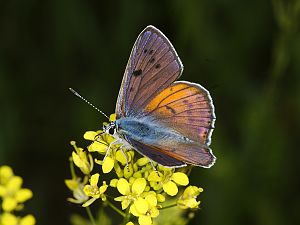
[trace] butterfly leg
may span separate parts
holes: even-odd
[[[157,174],[159,177],[159,174],[153,162],[150,158],[148,158],[153,169]]]
[[[103,159],[104,162],[106,158],[108,155],[109,155],[111,147],[113,144],[117,143],[118,139],[116,140],[115,140],[109,144],[108,149],[107,147],[106,153]]]
[[[105,156],[104,155],[103,162],[105,159],[109,154],[112,146],[117,144],[121,144],[122,143],[122,139],[121,138],[117,138],[117,139],[110,143],[107,149]]]
[[[129,173],[129,165],[128,160],[128,156],[125,152],[124,150],[125,150],[124,146],[121,146],[120,149],[124,156],[126,160],[126,166]]]
[[[100,136],[105,132],[102,132],[98,134],[94,137],[94,142],[96,142],[106,145],[108,144],[104,142],[105,141],[99,140]],[[93,143],[93,142],[86,147],[89,148]]]

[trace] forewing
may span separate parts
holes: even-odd
[[[214,107],[209,92],[198,84],[182,81],[173,83],[170,87],[165,89],[154,98],[149,103],[144,110],[144,116],[150,116],[155,121],[162,125],[174,130],[178,132],[185,137],[201,144],[209,146],[211,141],[211,136],[214,126],[215,118]]]
[[[133,47],[125,72],[117,101],[116,109],[117,119],[123,117],[130,116],[134,116],[140,113],[143,108],[160,92],[171,85],[181,74],[183,70],[183,66],[174,48],[168,39],[164,35],[163,33],[153,26],[148,26],[139,35]]]

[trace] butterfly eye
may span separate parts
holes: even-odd
[[[115,133],[115,128],[114,127],[110,127],[108,131],[110,135],[114,135]]]

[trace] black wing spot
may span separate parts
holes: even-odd
[[[167,105],[165,106],[167,110],[168,109],[172,114],[176,114],[176,111],[171,107]]]
[[[140,76],[142,74],[142,70],[140,69],[138,70],[133,71],[132,75],[133,73],[133,76]]]
[[[155,68],[157,69],[161,67],[161,65],[160,64],[156,64]]]
[[[155,59],[156,58],[151,58],[149,62],[152,63],[154,63]]]
[[[145,48],[144,53],[147,53],[148,49],[146,49]]]
[[[153,50],[150,50],[149,53],[149,55],[153,54]]]

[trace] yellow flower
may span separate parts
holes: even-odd
[[[178,200],[177,203],[178,206],[183,209],[192,208],[198,208],[198,207],[201,202],[196,200],[197,196],[204,190],[201,188],[199,188],[195,186],[188,186]]]
[[[130,153],[134,151],[129,151],[125,153],[121,152],[123,151],[119,149],[120,150],[116,149],[120,146],[112,146],[110,152],[111,153],[107,156],[105,158],[103,161],[95,159],[96,163],[102,165],[102,169],[103,173],[109,173],[114,168],[118,176],[119,177],[123,177],[124,175],[123,171],[119,171],[121,170],[119,163],[123,164],[121,165],[126,165],[127,162],[129,163],[132,159],[132,153]],[[128,164],[127,172],[126,170],[125,173],[132,172],[133,174],[133,170],[134,169],[130,170],[130,164]],[[124,153],[127,157],[127,161],[126,160]]]
[[[0,215],[0,224],[3,225],[34,225],[36,222],[34,216],[30,215],[26,215],[25,217],[21,218],[9,213],[2,213],[4,214]]]
[[[8,213],[3,213],[0,218],[1,218],[0,223],[2,225],[17,225],[18,221],[17,217],[12,214]]]
[[[131,204],[130,211],[134,216],[139,217],[138,221],[140,225],[151,225],[152,223],[152,218],[154,218],[158,216],[159,215],[159,211],[157,208],[157,201],[156,194],[153,192],[151,192],[143,198],[139,197],[132,205]]]
[[[128,183],[128,182],[126,179],[122,178],[118,180],[117,187],[118,190],[123,196],[116,197],[114,200],[117,201],[121,201],[122,210],[126,209],[129,205],[139,197],[144,191],[146,187],[147,182],[146,181],[144,178],[138,178],[134,180],[132,184]]]
[[[66,179],[65,182],[66,186],[73,192],[73,197],[75,198],[68,198],[68,201],[73,202],[71,203],[81,204],[84,202],[86,202],[89,198],[84,192],[83,190],[84,186],[86,183],[86,181],[82,182],[80,182],[80,178],[76,178],[78,179]]]
[[[150,181],[150,186],[155,190],[159,190],[162,188],[167,194],[171,196],[175,196],[178,192],[178,188],[177,185],[181,185],[184,186],[188,185],[189,181],[187,175],[181,172],[177,172],[173,173],[173,171],[174,170],[165,168],[162,172],[163,172],[163,174],[160,172],[156,171],[152,171],[148,177],[148,181]]]
[[[126,223],[126,225],[134,225],[134,222],[133,224],[130,220],[130,222]]]
[[[102,154],[105,154],[109,144],[108,145],[109,140],[111,142],[115,139],[109,139],[109,136],[102,133],[104,132],[100,131],[96,131],[98,132],[92,131],[86,131],[84,135],[84,139],[89,140],[94,142],[90,145],[89,144],[88,151],[91,152],[98,152]]]
[[[120,169],[118,164],[117,166],[117,162],[122,163],[120,164],[125,165],[131,161],[134,155],[134,151],[128,151],[123,153],[121,149],[118,148],[122,145],[118,144],[114,145],[110,145],[115,139],[111,135],[104,133],[89,131],[85,133],[84,138],[88,140],[92,140],[93,142],[88,148],[89,153],[90,152],[97,152],[103,155],[105,154],[106,155],[105,159],[101,160],[95,159],[95,163],[102,165],[102,169],[103,173],[107,173],[111,172],[114,167],[118,176],[118,177],[122,177],[124,173],[120,173]],[[108,153],[107,152],[109,145],[110,149]]]
[[[153,167],[150,162],[148,158],[144,157],[141,158],[139,158],[133,165],[135,173],[134,172],[133,177],[137,178],[142,177],[146,178],[147,179],[149,175],[153,170]],[[156,164],[155,162],[154,164]]]
[[[116,114],[114,113],[115,114],[111,114],[109,120],[111,122],[116,121]]]
[[[89,206],[91,204],[96,200],[101,197],[104,202],[106,199],[106,195],[105,197],[104,193],[107,189],[108,186],[105,181],[103,181],[103,185],[99,187],[97,186],[99,179],[99,173],[92,175],[90,179],[90,183],[89,185],[85,185],[83,190],[86,195],[92,198],[85,202],[82,206],[85,207]]]
[[[88,151],[91,152],[97,152],[101,154],[106,154],[106,152],[110,143],[111,143],[116,139],[112,136],[108,134],[102,132],[104,131],[99,131],[95,132],[93,131],[89,131],[84,134],[84,138],[87,140],[93,141],[93,142],[90,146],[89,144]]]
[[[12,176],[6,183],[6,185],[1,185],[0,188],[0,195],[3,199],[2,203],[2,207],[4,211],[9,212],[13,210],[17,209],[19,203],[22,203],[26,201],[32,197],[32,193],[31,190],[25,188],[21,188],[23,181],[21,177],[17,176]]]
[[[75,142],[73,141],[72,140],[71,144],[74,148],[76,150],[72,152],[72,158],[74,163],[84,174],[89,175],[93,168],[93,160],[92,156],[85,151],[81,148],[77,147]]]
[[[34,216],[30,215],[28,215],[24,217],[20,219],[20,220],[19,224],[22,225],[34,225],[36,222]]]
[[[1,166],[0,169],[0,185],[5,185],[8,181],[13,175],[13,171],[12,171],[11,167],[4,165],[5,166]]]

